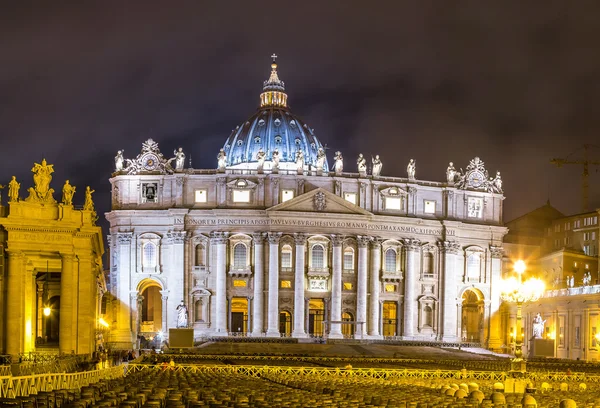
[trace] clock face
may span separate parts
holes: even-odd
[[[148,154],[143,158],[142,162],[145,169],[150,171],[156,169],[158,164],[158,158],[153,154]]]
[[[468,180],[469,185],[474,188],[478,188],[482,186],[484,183],[485,179],[484,175],[480,172],[478,171],[474,171],[469,175]]]

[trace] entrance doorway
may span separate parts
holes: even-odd
[[[281,311],[280,314],[280,325],[279,329],[281,337],[290,337],[291,335],[291,315],[289,312],[285,311]]]
[[[154,284],[153,285],[147,286],[140,292],[143,297],[140,314],[140,331],[143,333],[155,333],[162,330],[162,297],[160,291],[161,289],[158,285]]]
[[[462,298],[462,341],[480,343],[483,337],[484,306],[483,295],[478,291],[469,289],[464,292]]]
[[[308,329],[309,335],[316,337],[321,337],[325,334],[324,331],[324,303],[323,299],[310,299],[309,304],[309,325]]]
[[[345,311],[342,315],[342,321],[345,322],[349,322],[347,323],[342,323],[342,333],[344,338],[351,338],[354,336],[355,330],[354,319],[351,313]]]
[[[383,336],[397,336],[397,303],[394,301],[385,301],[383,304]]]
[[[231,323],[230,332],[237,334],[246,334],[248,327],[247,328],[248,320],[248,302],[247,298],[235,297],[231,299]]]

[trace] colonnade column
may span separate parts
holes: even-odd
[[[269,248],[269,270],[268,293],[268,318],[267,337],[280,337],[279,326],[279,306],[278,302],[279,294],[279,243],[282,233],[268,232]]]
[[[380,337],[380,309],[379,300],[381,283],[380,282],[381,260],[381,242],[378,238],[371,239],[371,256],[370,291],[371,298],[370,299],[369,337]]]
[[[368,279],[367,275],[368,259],[368,244],[370,240],[369,237],[363,236],[357,236],[358,246],[358,265],[357,286],[356,321],[360,324],[357,324],[358,331],[356,334],[358,338],[362,339],[366,333],[367,309],[367,285]]]
[[[257,337],[262,335],[264,328],[263,320],[264,314],[264,237],[265,239],[264,233],[256,233],[252,235],[254,246],[254,273],[253,277],[254,283],[254,296],[252,318],[252,335]]]
[[[160,290],[162,305],[162,329],[163,335],[167,335],[168,333],[167,317],[168,315],[167,311],[168,303],[168,298],[169,290]]]
[[[227,308],[226,285],[226,245],[228,241],[228,232],[212,232],[211,240],[216,249],[216,269],[215,300],[216,305],[215,312],[215,334],[222,336],[227,336]]]
[[[458,243],[449,241],[445,241],[438,244],[441,253],[443,258],[442,277],[441,281],[442,285],[440,293],[441,295],[441,320],[444,324],[440,325],[441,335],[441,340],[445,341],[452,342],[457,340],[457,333],[459,325],[459,318],[457,305],[457,301],[456,262],[456,255],[459,253],[460,247]]]
[[[294,234],[295,244],[295,270],[294,293],[294,327],[292,335],[297,338],[303,338],[307,336],[305,329],[305,300],[304,296],[305,276],[305,249],[307,238],[307,234],[298,233]]]
[[[341,329],[341,312],[342,290],[342,247],[343,237],[339,235],[331,235],[331,239],[333,247],[332,260],[332,280],[331,303],[330,326],[329,338],[341,338],[343,337]]]
[[[14,357],[14,361],[18,361],[18,354],[23,351],[23,343],[25,334],[25,330],[23,296],[23,278],[26,272],[25,264],[26,258],[22,252],[9,251],[8,277],[7,281],[6,320],[6,353]]]
[[[490,246],[491,260],[491,269],[490,273],[491,277],[490,294],[489,320],[488,337],[489,339],[488,348],[494,350],[500,350],[503,342],[500,336],[501,330],[500,303],[500,290],[503,251],[502,247],[496,246]]]
[[[404,277],[404,285],[405,289],[404,298],[404,312],[403,316],[404,328],[403,336],[409,337],[413,337],[415,333],[415,317],[417,313],[417,306],[415,294],[415,285],[417,280],[418,266],[418,259],[420,252],[420,241],[416,239],[409,239],[405,240],[407,253],[406,254],[407,258],[406,269],[406,273]]]

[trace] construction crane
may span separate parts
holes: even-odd
[[[590,147],[598,147],[590,144],[583,144],[584,158],[581,160],[576,160],[570,159],[570,156],[582,149],[577,150],[567,155],[564,159],[558,158],[554,158],[549,161],[559,168],[566,164],[583,164],[582,183],[582,212],[589,212],[589,166],[600,166],[600,161],[589,160],[588,153]]]

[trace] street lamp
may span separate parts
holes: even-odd
[[[513,371],[525,372],[525,362],[522,356],[522,304],[525,302],[532,302],[538,300],[544,292],[545,286],[544,282],[537,278],[531,278],[524,282],[522,280],[522,275],[526,269],[525,261],[517,260],[513,267],[518,277],[511,277],[501,281],[501,293],[500,295],[502,300],[511,303],[515,303],[517,307],[517,315],[515,345],[515,359],[513,359]]]

